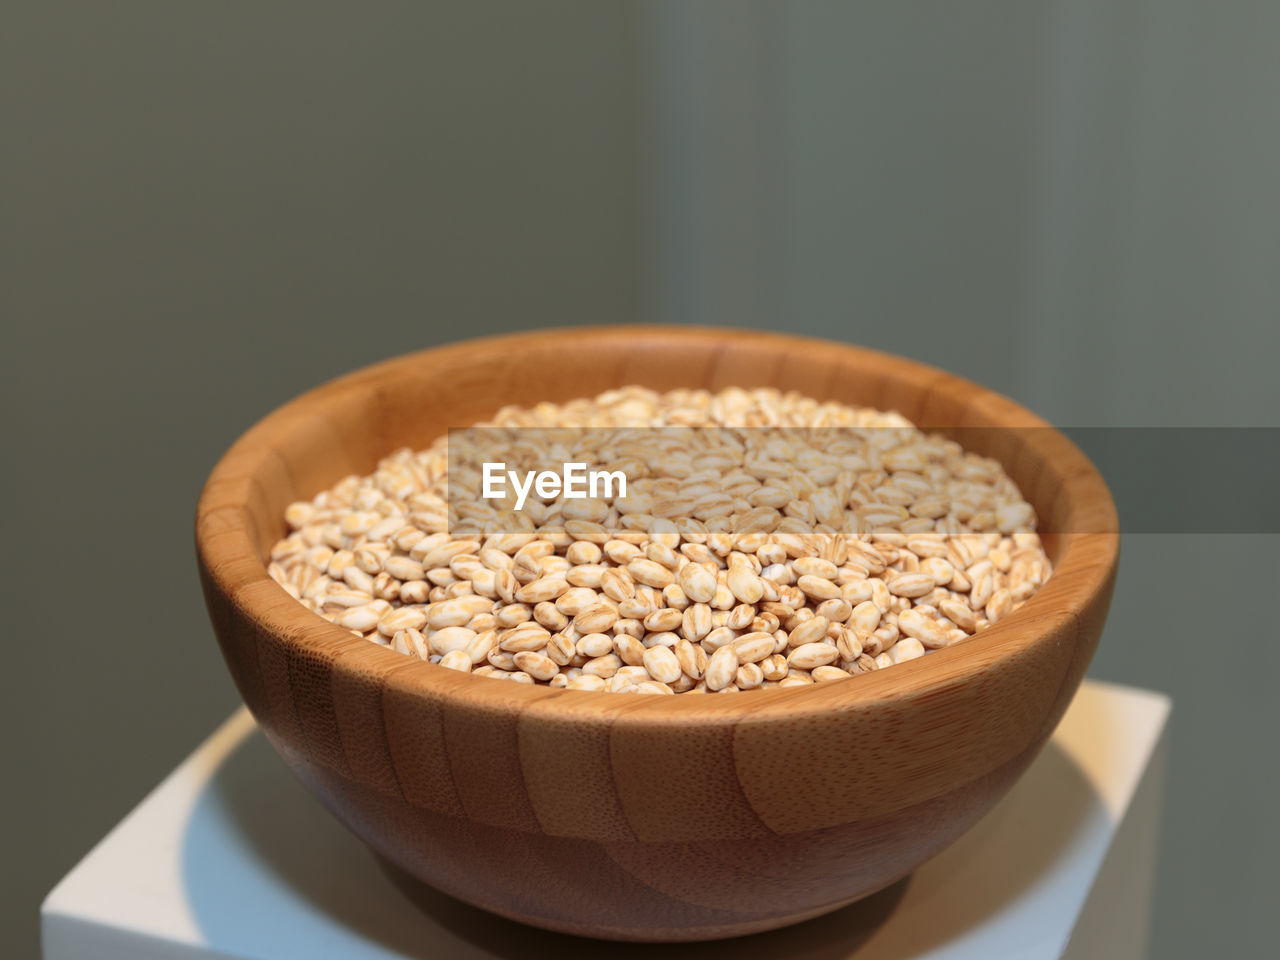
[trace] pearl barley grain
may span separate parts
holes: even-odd
[[[486,426],[514,428],[588,428],[574,457],[629,476],[627,493],[553,503],[531,500],[528,514],[494,534],[495,508],[479,496],[451,504],[446,486],[478,483],[464,469],[451,479],[446,437],[421,452],[400,450],[381,461],[372,476],[352,478],[284,512],[290,533],[271,549],[269,573],[289,594],[326,619],[372,642],[457,672],[569,690],[661,695],[807,687],[894,666],[971,637],[1016,611],[1048,578],[1052,568],[1035,531],[1035,512],[996,462],[965,451],[952,441],[923,433],[897,414],[819,401],[770,389],[678,390],[665,394],[626,386],[587,400],[503,408]],[[654,428],[713,427],[680,446]],[[804,428],[845,428],[826,438]],[[538,452],[546,463],[560,458],[548,446]]]

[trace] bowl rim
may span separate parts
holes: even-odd
[[[196,509],[196,550],[203,573],[224,598],[264,636],[283,645],[289,654],[325,659],[334,673],[378,676],[397,693],[439,697],[478,709],[515,712],[536,708],[540,716],[572,720],[595,717],[646,723],[738,722],[747,715],[826,716],[835,711],[860,711],[934,695],[1010,664],[1046,635],[1063,626],[1073,628],[1081,613],[1109,586],[1118,561],[1119,533],[1115,502],[1095,466],[1065,435],[1025,408],[998,393],[927,364],[864,347],[798,335],[720,327],[645,325],[610,325],[542,329],[468,339],[396,356],[339,376],[280,405],[243,433],[215,464],[203,488]],[[898,375],[927,385],[929,393],[969,393],[965,409],[985,414],[978,426],[1040,427],[1028,436],[1059,462],[1060,492],[1072,510],[1088,510],[1089,532],[1065,532],[1051,578],[1018,610],[964,642],[935,651],[917,660],[841,682],[794,688],[745,691],[748,696],[631,696],[496,681],[439,667],[359,638],[306,609],[271,578],[255,544],[250,502],[261,465],[276,454],[273,440],[303,418],[315,418],[314,406],[335,403],[351,391],[366,390],[384,378],[426,365],[447,366],[482,345],[509,350],[560,340],[567,350],[588,343],[639,339],[715,346],[729,340],[767,347],[810,348],[876,362]]]

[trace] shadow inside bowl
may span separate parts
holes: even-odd
[[[231,955],[408,958],[529,958],[549,955],[594,956],[600,954],[712,957],[726,950],[726,941],[674,944],[609,943],[541,930],[498,917],[428,887],[377,857],[307,794],[256,729],[222,764],[198,800],[186,830],[181,852],[184,882],[192,915],[208,946]],[[732,940],[734,954],[745,958],[786,957],[814,959],[911,957],[965,935],[1032,891],[1052,885],[1056,862],[1069,854],[1075,837],[1093,817],[1106,815],[1092,789],[1065,754],[1050,744],[1006,799],[962,839],[913,876],[855,904],[798,925]]]

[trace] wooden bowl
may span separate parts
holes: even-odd
[[[791,336],[718,329],[611,327],[539,332],[465,342],[394,359],[341,378],[287,403],[249,430],[213,469],[197,508],[197,551],[209,614],[236,685],[272,745],[332,813],[383,856],[430,885],[495,913],[546,928],[596,937],[651,941],[708,939],[776,928],[831,911],[892,884],[951,843],[995,804],[1041,749],[1077,689],[1100,634],[1112,591],[1119,549],[1114,505],[1102,478],[1073,444],[1033,415],[995,393],[927,366],[859,348]],[[658,389],[770,385],[828,399],[897,410],[927,429],[963,428],[966,446],[1000,460],[1055,533],[1045,537],[1056,571],[1030,602],[971,641],[844,683],[720,696],[635,697],[502,683],[449,671],[359,639],[308,611],[268,577],[263,559],[284,530],[284,508],[352,474],[368,474],[380,457],[401,446],[424,447],[442,431],[490,416],[503,404],[568,399],[631,383]]]

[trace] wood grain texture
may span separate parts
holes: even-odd
[[[247,432],[213,470],[197,508],[197,553],[210,618],[239,690],[272,744],[336,817],[391,861],[452,895],[511,918],[561,931],[632,940],[692,940],[765,930],[833,910],[893,883],[957,838],[998,801],[1043,746],[1078,686],[1101,632],[1114,582],[1119,542],[1114,504],[1101,478],[1079,450],[1056,430],[1002,430],[1048,425],[1000,395],[930,367],[855,347],[782,335],[688,328],[614,327],[559,330],[466,342],[398,358],[333,381],[281,407]],[[1040,513],[1060,532],[1045,538],[1056,572],[1031,601],[974,640],[844,683],[725,696],[627,697],[494,682],[417,662],[353,636],[300,606],[268,578],[263,557],[284,530],[283,509],[353,473],[369,473],[379,457],[400,446],[423,447],[450,426],[466,426],[508,403],[571,399],[630,382],[656,388],[779,385],[817,397],[898,410],[927,429],[965,428],[965,444],[1000,460]]]

